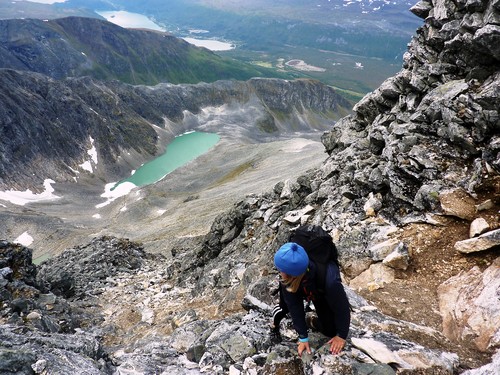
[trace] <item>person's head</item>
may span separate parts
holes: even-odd
[[[276,267],[280,272],[284,284],[288,286],[288,290],[294,292],[297,290],[301,280],[309,265],[309,258],[304,248],[296,243],[289,242],[281,246],[275,254],[274,257],[274,263]]]

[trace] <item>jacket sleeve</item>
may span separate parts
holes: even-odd
[[[308,338],[308,331],[305,319],[305,315],[304,304],[303,300],[302,295],[299,291],[295,293],[290,292],[285,289],[287,288],[281,285],[284,300],[287,305],[289,312],[291,316],[294,328],[298,333],[300,338]]]
[[[344,339],[348,337],[351,316],[350,311],[350,305],[340,277],[340,272],[337,266],[332,263],[328,268],[326,280],[327,285],[326,286],[327,301],[331,309],[334,313],[335,324],[338,336]]]

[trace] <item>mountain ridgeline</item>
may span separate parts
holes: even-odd
[[[51,178],[57,181],[70,181],[82,163],[89,158],[88,153],[93,138],[100,159],[95,174],[108,179],[123,178],[145,161],[157,155],[173,137],[186,131],[198,129],[253,142],[288,137],[297,132],[308,134],[327,129],[333,121],[349,111],[349,103],[330,87],[313,80],[287,80],[256,78],[246,81],[221,81],[191,85],[160,84],[156,86],[133,86],[116,81],[105,82],[86,77],[55,80],[38,73],[1,69],[0,77],[0,187],[23,189],[41,187],[44,179]],[[206,109],[225,106],[223,122],[211,121],[207,123],[197,119]],[[126,152],[130,152],[134,155],[127,159]]]
[[[86,75],[103,80],[114,79],[133,84],[155,84],[160,82],[185,83],[211,82],[221,79],[245,79],[268,76],[280,77],[279,73],[219,56],[206,49],[196,47],[167,33],[135,29],[126,29],[109,22],[94,18],[68,17],[46,21],[31,19],[0,20],[0,67],[41,73],[53,78],[60,79],[65,77]]]

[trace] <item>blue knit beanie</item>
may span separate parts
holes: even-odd
[[[307,269],[309,263],[309,259],[307,254],[304,248],[296,243],[288,242],[279,248],[274,257],[274,261],[275,265],[279,271],[283,272],[291,276],[298,276],[304,273]]]

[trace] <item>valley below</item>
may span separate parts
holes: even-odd
[[[26,232],[34,241],[28,245],[34,249],[35,262],[46,259],[68,248],[84,243],[97,236],[112,235],[142,242],[147,251],[168,255],[179,239],[191,238],[196,239],[207,233],[214,218],[248,194],[258,194],[272,189],[276,183],[289,179],[295,179],[309,169],[318,167],[325,157],[324,147],[319,140],[320,134],[310,134],[309,139],[303,138],[286,139],[263,143],[240,142],[236,139],[223,139],[210,151],[172,172],[156,183],[136,188],[129,193],[100,208],[95,208],[107,200],[100,195],[104,192],[103,180],[89,176],[80,179],[78,183],[53,183],[54,194],[58,199],[18,206],[1,200],[5,207],[0,207],[0,237],[13,240]]]

